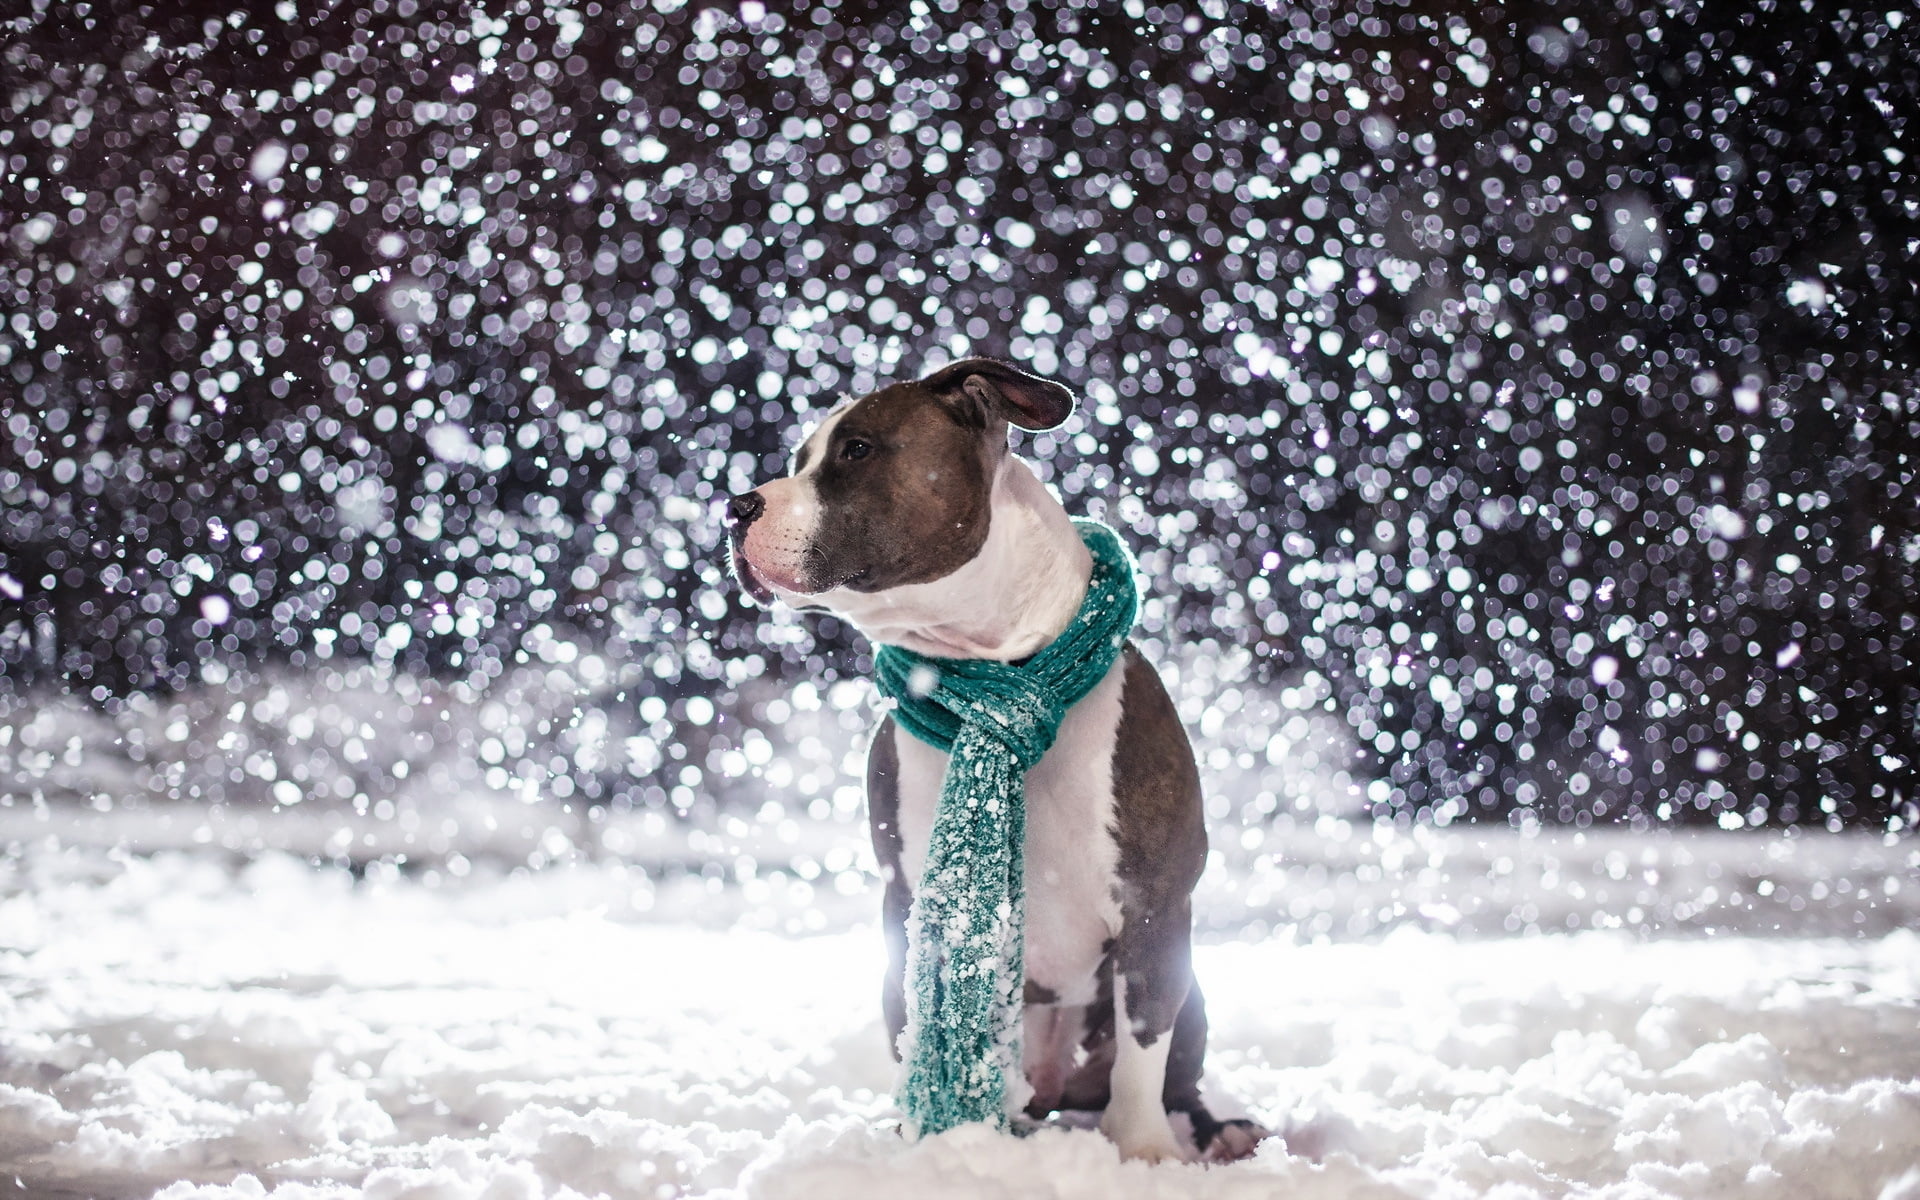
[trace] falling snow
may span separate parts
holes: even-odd
[[[1125,525],[1158,585],[1143,626],[1149,652],[1252,653],[1248,688],[1212,698],[1291,696],[1251,736],[1327,715],[1352,733],[1371,812],[1440,823],[1472,817],[1910,825],[1915,558],[1912,245],[1891,232],[1912,177],[1898,138],[1913,26],[1897,11],[1804,17],[1761,38],[1691,8],[1525,23],[1433,9],[1011,6],[988,15],[688,6],[426,6],[400,1],[200,19],[59,7],[13,18],[7,46],[5,293],[0,648],[11,693],[60,685],[108,709],[198,682],[250,687],[263,659],[303,667],[350,659],[491,694],[533,727],[499,680],[537,660],[577,693],[509,768],[538,791],[623,807],[688,807],[771,720],[754,681],[860,677],[866,649],[843,627],[748,610],[720,575],[716,499],[771,475],[812,414],[841,395],[967,352],[997,353],[1074,384],[1082,410],[1030,448],[1070,506]],[[587,770],[557,744],[582,726],[623,727],[650,701],[683,755]],[[1275,805],[1248,795],[1241,818],[1256,827]],[[707,737],[691,701],[731,718]],[[1268,745],[1221,745],[1240,767]]]

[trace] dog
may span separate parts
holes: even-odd
[[[1156,672],[1130,642],[1102,681],[1064,716],[1055,745],[1026,775],[1024,1072],[1031,1120],[1070,1110],[1100,1112],[1100,1127],[1125,1158],[1153,1161],[1186,1159],[1168,1114],[1186,1115],[1196,1156],[1217,1162],[1247,1156],[1267,1131],[1247,1120],[1220,1120],[1204,1104],[1199,1088],[1207,1031],[1204,1003],[1190,966],[1191,898],[1208,850],[1196,760],[1171,699]],[[1049,643],[1074,618],[1088,586],[1093,561],[1060,502],[1009,446],[1009,425],[1036,432],[1056,427],[1069,417],[1076,399],[1068,387],[995,360],[975,357],[842,403],[825,416],[795,452],[789,475],[729,500],[726,515],[733,573],[755,601],[837,613],[871,638],[930,655],[1020,662]],[[882,1003],[896,1058],[905,1018],[906,921],[924,861],[948,756],[906,734],[887,716],[875,732],[866,766],[872,842],[885,883],[883,913],[889,958]]]

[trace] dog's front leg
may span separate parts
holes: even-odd
[[[1114,1053],[1109,1100],[1100,1127],[1125,1158],[1156,1162],[1184,1157],[1167,1117],[1164,1098],[1168,1060],[1175,1022],[1191,985],[1190,906],[1184,901],[1156,913],[1139,914],[1124,925],[1114,950]]]

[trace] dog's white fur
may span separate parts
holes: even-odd
[[[1113,992],[1116,1058],[1110,1077],[1110,1102],[1101,1119],[1100,1128],[1125,1157],[1155,1162],[1180,1159],[1182,1154],[1162,1104],[1162,1091],[1172,1039],[1169,1035],[1156,1038],[1149,1046],[1141,1046],[1128,1013],[1129,982],[1116,974]]]

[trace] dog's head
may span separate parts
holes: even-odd
[[[799,607],[838,589],[868,594],[942,579],[977,556],[988,535],[995,472],[1007,453],[1008,425],[1039,431],[1057,426],[1069,416],[1075,399],[1069,388],[994,360],[970,357],[913,382],[897,383],[840,405],[827,415],[797,449],[789,476],[730,499],[727,516],[733,570],[743,589],[763,603],[778,597]]]

